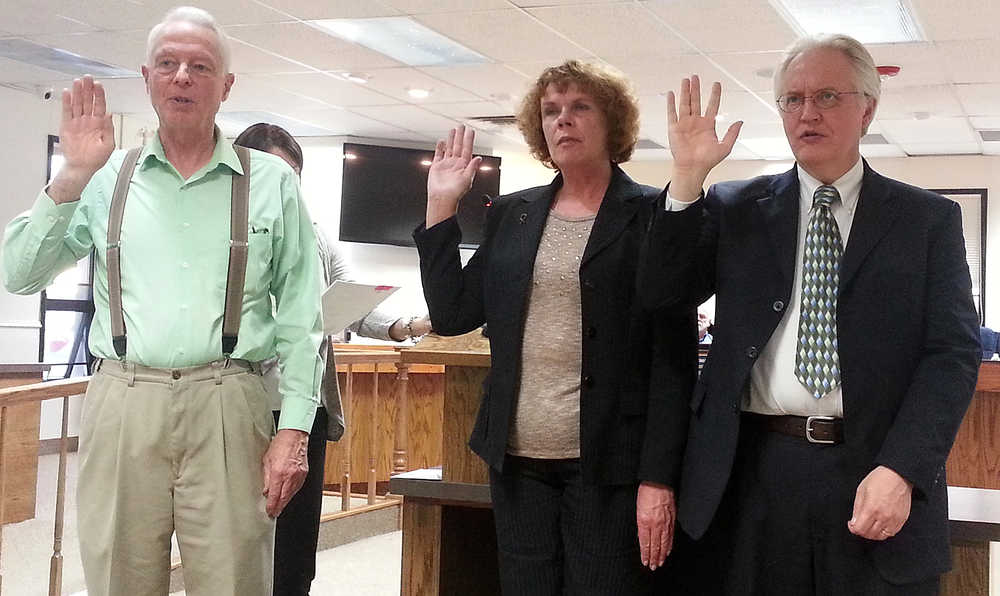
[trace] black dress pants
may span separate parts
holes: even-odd
[[[549,460],[507,456],[502,474],[490,469],[490,481],[495,521],[502,592],[506,596],[587,596],[642,596],[650,593],[654,574],[641,565],[636,524],[636,485],[595,486],[582,483],[579,459]]]
[[[308,440],[307,457],[309,470],[304,483],[279,516],[276,522],[274,557],[274,579],[273,596],[308,596],[316,568],[316,556],[322,500],[327,428],[327,414],[325,408],[319,407]],[[279,412],[274,412],[276,424]]]
[[[895,585],[882,578],[868,552],[875,543],[850,533],[846,525],[852,514],[856,487],[869,471],[858,467],[848,445],[815,445],[803,439],[766,431],[744,417],[732,478],[708,533],[686,553],[698,567],[697,579],[688,590],[691,595],[760,596],[930,596],[939,592],[939,577],[915,584]]]

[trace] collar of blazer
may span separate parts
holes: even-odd
[[[631,179],[617,164],[612,164],[612,176],[593,225],[590,236],[581,261],[581,268],[622,234],[642,204],[643,188]],[[521,194],[519,199],[528,204],[519,216],[524,228],[522,234],[522,249],[528,254],[534,254],[537,250],[544,224],[548,217],[550,206],[563,182],[562,174],[558,173],[550,184]]]
[[[887,179],[876,172],[863,160],[864,171],[860,195],[841,267],[840,284],[841,290],[851,280],[870,251],[888,231],[901,210],[899,199]],[[781,174],[761,179],[762,184],[751,184],[747,191],[751,199],[756,201],[775,250],[779,258],[779,265],[788,282],[792,282],[797,257],[797,253],[800,195],[797,166],[793,166],[790,170]]]

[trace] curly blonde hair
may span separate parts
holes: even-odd
[[[550,84],[560,91],[564,91],[571,84],[592,97],[604,114],[607,125],[607,147],[612,163],[624,163],[630,159],[638,139],[639,129],[639,107],[630,83],[621,73],[599,65],[573,60],[569,60],[558,66],[550,67],[544,70],[522,101],[517,116],[518,127],[529,147],[531,155],[548,167],[558,170],[558,165],[553,162],[542,130],[541,100]]]

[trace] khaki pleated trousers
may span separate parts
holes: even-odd
[[[186,593],[190,596],[271,596],[274,524],[264,510],[262,459],[274,430],[269,402],[256,367],[240,361],[177,369],[157,369],[105,360],[93,377],[86,395],[80,433],[80,468],[78,488],[78,511],[81,557],[89,596],[164,596],[168,593],[171,535],[176,532],[182,560]]]

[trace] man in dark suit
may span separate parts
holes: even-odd
[[[739,123],[719,142],[713,129],[721,92],[717,84],[703,116],[697,76],[682,84],[676,113],[672,93],[667,108],[675,172],[647,241],[639,282],[649,308],[717,296],[715,341],[691,401],[692,418],[680,485],[679,520],[684,530],[712,553],[713,572],[700,580],[719,580],[721,585],[701,585],[695,593],[756,594],[916,595],[937,593],[940,575],[949,568],[948,517],[944,465],[975,386],[979,360],[977,328],[958,206],[942,197],[879,175],[860,157],[859,143],[875,113],[881,84],[870,55],[859,42],[843,35],[799,40],[789,51],[775,76],[775,96],[797,165],[783,174],[715,185],[699,199],[706,174],[732,150]]]

